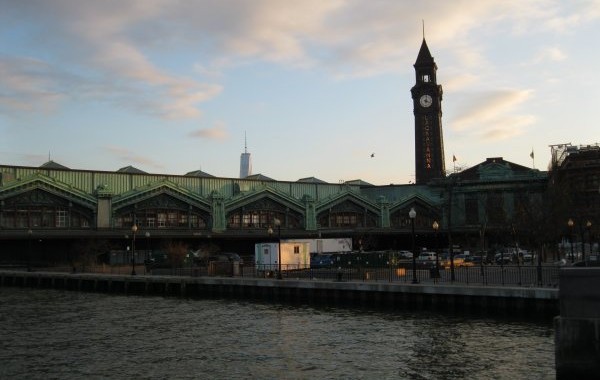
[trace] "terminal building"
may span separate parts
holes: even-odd
[[[573,236],[573,227],[567,230],[567,219],[573,218],[577,229],[584,223],[589,239],[597,238],[600,224],[600,149],[598,145],[575,147],[568,144],[553,146],[553,159],[549,171],[541,171],[505,161],[502,157],[491,157],[468,169],[447,175],[444,160],[442,121],[442,88],[436,80],[437,66],[424,39],[415,64],[416,82],[411,90],[415,120],[415,184],[376,186],[360,181],[328,183],[315,178],[304,178],[294,182],[274,180],[260,175],[252,175],[249,154],[246,149],[241,158],[240,178],[221,178],[199,171],[182,174],[147,173],[130,166],[114,171],[98,171],[68,168],[51,160],[38,167],[0,165],[0,260],[17,260],[24,251],[36,251],[39,259],[58,262],[84,249],[108,250],[123,249],[136,236],[138,247],[155,249],[177,241],[194,250],[209,245],[243,254],[252,254],[256,243],[278,238],[291,239],[351,238],[355,250],[411,249],[413,224],[417,247],[438,248],[459,245],[465,249],[486,251],[498,246],[555,244],[556,236]],[[276,236],[271,236],[275,220],[279,221]],[[414,220],[409,217],[410,209],[417,211]],[[561,197],[566,191],[571,197]]]

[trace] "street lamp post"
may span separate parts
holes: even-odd
[[[28,229],[27,233],[28,235],[28,244],[27,263],[27,271],[30,272],[31,270],[30,259],[31,261],[31,246],[32,236],[33,232],[32,229]]]
[[[150,241],[150,236],[151,236],[150,232],[145,232],[146,242],[146,252],[145,259],[146,263],[149,263],[151,258]]]
[[[571,263],[574,263],[573,241],[573,230],[574,222],[570,217],[567,223],[567,224],[569,228],[569,234],[571,257]]]
[[[438,235],[439,223],[436,221],[434,221],[432,227],[434,229],[435,241],[435,260],[436,258],[435,267],[435,276],[436,282],[439,277],[440,272],[439,271],[439,264],[438,251],[439,247],[438,240]]]
[[[131,227],[132,235],[132,255],[131,259],[132,269],[131,275],[136,275],[135,268],[135,243],[136,233],[138,228],[136,224],[135,224]]]
[[[592,243],[591,230],[592,222],[588,220],[586,224],[586,227],[588,231],[589,252],[589,256],[592,256],[593,252],[592,251]],[[585,262],[585,258],[583,256],[581,260]],[[585,250],[586,249],[582,248],[583,252],[585,252]],[[583,241],[582,244],[583,246]]]
[[[411,209],[409,212],[409,217],[411,221],[412,241],[412,276],[413,274],[412,283],[414,284],[418,283],[417,277],[416,264],[415,240],[415,226],[414,228],[416,215],[417,214],[413,206]]]
[[[281,222],[278,218],[274,218],[274,224],[277,228],[278,234],[278,270],[277,279],[281,280],[282,278],[282,273],[281,252]]]

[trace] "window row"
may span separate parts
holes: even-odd
[[[302,228],[300,221],[297,218],[278,212],[267,210],[256,210],[254,211],[231,214],[228,218],[228,228],[236,229],[245,228],[264,229],[275,228],[275,221],[277,218],[280,222],[282,227],[289,228]]]
[[[114,219],[114,228],[127,228],[135,224],[139,227],[156,228],[180,228],[203,229],[207,229],[207,221],[199,214],[178,210],[142,210],[135,213],[128,213],[116,216]]]
[[[323,228],[332,228],[349,227],[353,228],[360,227],[376,227],[376,220],[371,216],[367,216],[363,213],[351,212],[330,212],[318,217],[319,225]]]
[[[30,207],[22,207],[18,209],[10,210],[3,210],[0,216],[0,225],[4,228],[89,228],[91,225],[91,218],[76,211],[58,207],[39,207],[34,206]]]

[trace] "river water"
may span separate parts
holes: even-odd
[[[554,379],[554,333],[551,321],[531,322],[460,317],[420,312],[375,312],[334,308],[321,308],[223,300],[199,300],[142,296],[126,296],[38,289],[0,288],[0,379],[328,379]]]

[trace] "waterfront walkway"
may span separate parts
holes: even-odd
[[[429,280],[416,284],[398,281],[341,279],[337,280],[313,278],[275,278],[204,276],[143,275],[94,273],[73,273],[42,271],[0,270],[0,286],[13,286],[62,289],[111,293],[215,298],[256,299],[270,301],[309,304],[343,305],[375,308],[445,310],[459,312],[514,316],[519,315],[552,317],[558,314],[558,289],[552,288],[513,286],[498,286],[452,283],[435,283]]]
[[[450,268],[441,269],[437,271],[431,269],[417,268],[414,274],[411,267],[388,267],[346,268],[310,268],[298,270],[282,268],[282,279],[305,280],[342,281],[383,282],[411,284],[414,277],[419,284],[502,286],[548,288],[558,288],[560,266],[545,264],[543,265],[498,265],[466,266],[454,267],[454,276]],[[226,262],[219,266],[205,267],[150,268],[138,264],[135,268],[136,274],[153,275],[164,275],[198,277],[214,276],[227,277],[260,278],[277,278],[277,266],[239,266]],[[98,266],[78,266],[74,272],[117,274],[129,274],[133,271],[131,266],[115,266],[102,265]],[[48,268],[49,271],[73,271],[73,268]]]

